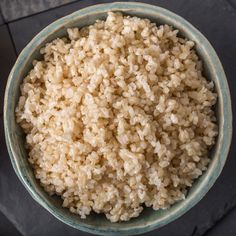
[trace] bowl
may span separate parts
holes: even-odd
[[[67,224],[77,229],[99,235],[129,235],[140,234],[160,227],[178,218],[192,208],[195,204],[199,202],[212,186],[221,172],[226,160],[230,145],[232,133],[232,115],[230,95],[226,77],[221,64],[213,48],[204,36],[188,22],[179,16],[165,9],[156,6],[135,2],[117,2],[105,4],[95,5],[75,12],[54,22],[44,29],[37,35],[36,35],[20,54],[9,76],[5,92],[4,111],[4,124],[6,141],[12,164],[17,175],[25,187],[36,201],[58,219]],[[175,204],[168,209],[155,211],[146,207],[139,217],[133,219],[127,222],[112,223],[106,219],[104,215],[93,214],[89,215],[86,219],[82,219],[77,215],[70,213],[69,210],[62,207],[60,198],[55,196],[49,196],[43,189],[35,178],[31,167],[27,159],[27,153],[24,145],[25,141],[25,137],[15,118],[15,110],[20,94],[20,85],[24,77],[32,67],[32,60],[40,58],[39,50],[46,43],[58,37],[63,37],[66,33],[66,29],[70,27],[80,27],[92,24],[98,19],[105,19],[107,11],[118,11],[124,14],[146,18],[158,24],[165,23],[171,25],[180,30],[180,35],[187,37],[195,42],[197,52],[204,64],[204,73],[209,79],[214,81],[216,91],[218,94],[218,101],[216,105],[216,112],[219,129],[219,134],[215,145],[211,152],[211,161],[207,170],[193,185],[189,190],[186,199]]]

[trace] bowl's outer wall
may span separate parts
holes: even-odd
[[[222,169],[226,160],[232,136],[232,116],[230,95],[226,78],[220,62],[213,48],[203,35],[185,20],[171,12],[159,7],[140,3],[114,3],[97,5],[83,9],[58,20],[47,27],[36,36],[26,47],[19,56],[10,74],[5,92],[4,111],[4,123],[7,146],[13,166],[19,178],[35,200],[60,220],[78,229],[92,233],[98,234],[121,235],[140,234],[162,226],[176,219],[186,212],[204,196],[216,180]],[[180,34],[192,40],[196,43],[196,48],[198,53],[204,64],[204,72],[207,77],[214,81],[216,90],[218,94],[217,113],[219,129],[219,134],[216,145],[211,154],[212,160],[207,171],[196,181],[190,190],[185,200],[175,204],[170,209],[156,211],[146,208],[139,217],[126,222],[118,223],[112,223],[106,219],[103,215],[92,214],[84,220],[61,207],[61,200],[57,197],[50,197],[42,188],[34,176],[32,169],[27,160],[27,153],[24,147],[25,137],[21,129],[15,119],[15,109],[20,93],[20,85],[24,77],[32,67],[32,60],[41,58],[39,51],[45,44],[58,37],[66,36],[66,29],[72,27],[81,27],[92,24],[98,19],[105,19],[107,11],[119,11],[125,14],[137,16],[143,18],[147,18],[158,24],[166,23],[180,30]]]

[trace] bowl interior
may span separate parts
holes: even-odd
[[[213,49],[206,39],[194,28],[188,23],[180,17],[164,9],[145,4],[137,3],[114,3],[110,4],[97,5],[81,10],[59,20],[50,25],[46,28],[30,42],[20,55],[9,77],[7,88],[6,88],[4,113],[5,117],[5,131],[8,148],[15,171],[20,179],[34,198],[38,202],[58,218],[68,224],[79,229],[98,234],[103,234],[108,231],[111,234],[116,234],[119,230],[119,235],[124,234],[132,234],[141,233],[163,225],[177,218],[189,209],[201,199],[213,184],[223,167],[229,147],[231,135],[230,127],[232,123],[230,97],[226,79],[221,65]],[[98,19],[106,19],[106,11],[119,11],[126,15],[137,16],[143,18],[147,18],[158,24],[169,24],[180,30],[180,35],[189,38],[195,42],[197,52],[204,64],[204,75],[215,83],[215,88],[218,94],[218,101],[216,105],[216,110],[219,128],[219,135],[216,144],[211,152],[212,160],[207,171],[196,181],[189,191],[186,200],[177,203],[167,210],[154,211],[146,207],[139,217],[126,222],[118,223],[112,223],[106,219],[104,215],[91,214],[85,220],[61,207],[62,202],[60,198],[55,196],[51,197],[44,191],[34,176],[32,169],[27,160],[27,153],[24,147],[25,137],[21,129],[15,120],[15,116],[14,111],[19,98],[19,88],[24,77],[32,67],[32,61],[35,59],[40,59],[39,49],[52,40],[66,35],[66,29],[72,27],[81,27],[92,24]]]

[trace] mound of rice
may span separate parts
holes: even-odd
[[[26,141],[29,152],[29,160],[35,170],[35,175],[49,194],[59,195],[63,200],[63,206],[84,218],[92,211],[105,214],[111,222],[126,221],[139,215],[144,206],[151,207],[155,210],[166,208],[177,201],[184,199],[188,188],[206,169],[209,162],[208,154],[217,134],[216,118],[212,108],[218,96],[213,92],[213,83],[206,80],[202,74],[202,64],[193,48],[194,42],[178,37],[178,31],[167,25],[158,26],[148,20],[110,12],[105,21],[98,21],[93,25],[80,29],[76,28],[68,29],[68,38],[56,39],[41,49],[44,59],[33,63],[33,68],[25,78],[21,87],[21,95],[16,112],[17,121],[26,133]]]

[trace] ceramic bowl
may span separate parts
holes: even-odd
[[[204,36],[188,22],[179,16],[165,9],[159,7],[141,3],[123,2],[111,3],[91,6],[75,12],[54,22],[44,29],[36,36],[31,41],[20,54],[9,76],[5,93],[4,110],[4,117],[5,135],[9,153],[14,170],[23,184],[35,200],[57,218],[63,222],[77,229],[99,235],[131,235],[140,234],[160,227],[178,218],[192,208],[195,204],[199,202],[212,186],[221,172],[227,157],[232,135],[232,116],[230,95],[225,74],[221,64],[213,48]],[[62,201],[57,197],[48,195],[42,188],[34,176],[32,169],[27,160],[27,152],[24,145],[25,141],[25,137],[21,129],[16,122],[14,111],[19,97],[19,88],[24,77],[32,67],[32,61],[40,57],[39,50],[48,42],[58,37],[63,37],[66,33],[66,29],[70,27],[80,27],[92,24],[98,19],[105,19],[107,11],[118,11],[128,15],[137,16],[143,18],[147,18],[156,23],[161,24],[165,23],[171,25],[180,30],[180,34],[192,40],[196,43],[196,49],[198,54],[203,61],[204,65],[204,73],[209,79],[214,81],[216,91],[218,94],[218,101],[216,107],[219,129],[219,134],[216,144],[211,152],[211,161],[207,170],[194,184],[190,189],[185,200],[178,202],[166,210],[161,210],[155,211],[147,207],[138,217],[127,222],[112,223],[106,219],[104,215],[92,214],[87,217],[87,219],[82,219],[77,215],[70,213],[68,209],[62,208]]]

